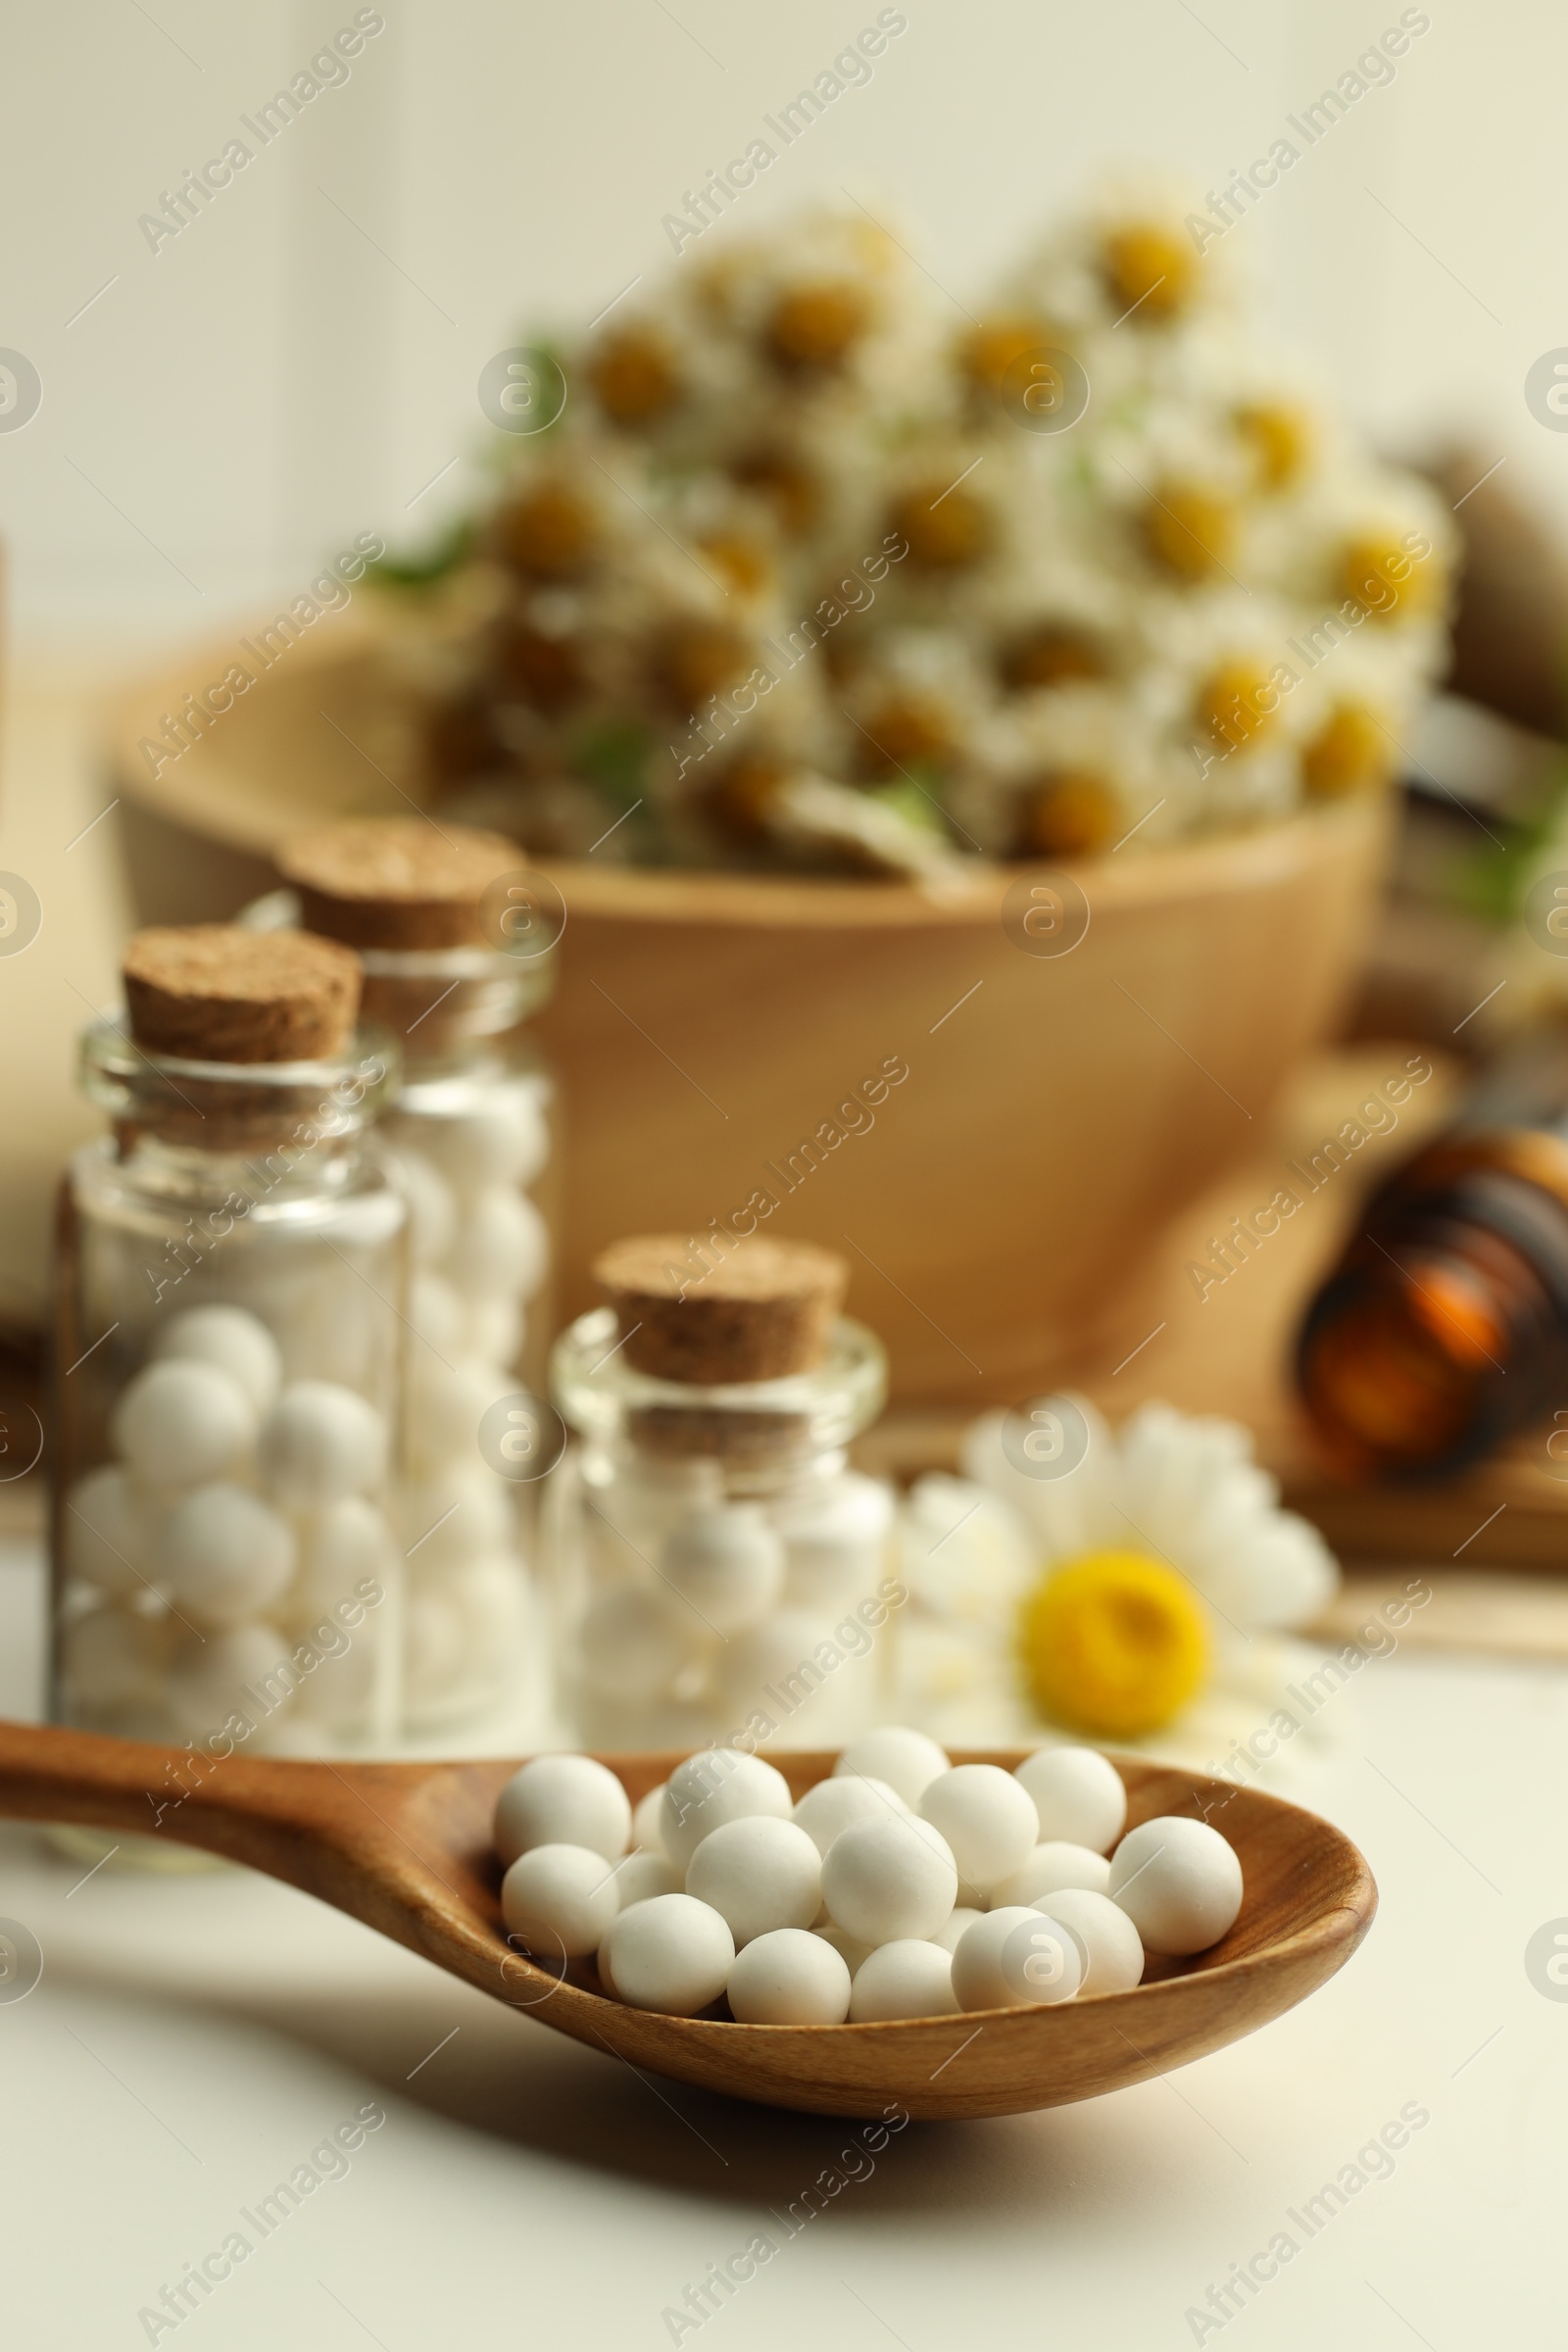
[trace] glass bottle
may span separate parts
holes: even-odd
[[[1568,1398],[1568,1040],[1548,1033],[1513,1051],[1474,1088],[1454,1125],[1379,1189],[1344,1253],[1308,1307],[1298,1345],[1298,1379],[1307,1416],[1330,1467],[1348,1479],[1447,1474],[1472,1463]]]
[[[902,1592],[892,1570],[893,1498],[887,1487],[848,1468],[849,1443],[876,1417],[885,1396],[886,1361],[880,1343],[857,1322],[834,1318],[818,1360],[782,1376],[707,1382],[639,1367],[628,1345],[628,1308],[587,1312],[556,1344],[552,1393],[572,1437],[546,1489],[560,1737],[600,1749],[713,1744],[738,1740],[796,1748],[839,1744],[879,1718],[892,1676],[884,1630]]]
[[[515,845],[473,829],[411,819],[338,824],[291,841],[280,861],[295,886],[257,903],[242,919],[256,927],[308,926],[353,946],[365,968],[364,1015],[399,1041],[403,1076],[379,1122],[410,1204],[413,1274],[408,1311],[407,1481],[399,1526],[407,1555],[406,1740],[500,1751],[535,1740],[548,1699],[548,1670],[530,1567],[535,1542],[535,1486],[514,1480],[502,1451],[507,1397],[544,1387],[550,1343],[559,1172],[557,1087],[530,1025],[554,990],[557,920],[539,878],[524,873]]]
[[[396,1050],[362,1033],[339,1054],[291,1062],[213,1061],[149,1052],[121,1017],[95,1019],[80,1041],[84,1091],[110,1114],[111,1132],[73,1156],[60,1191],[53,1375],[52,1715],[59,1723],[189,1746],[197,1774],[234,1753],[349,1754],[394,1750],[402,1722],[402,1553],[391,1528],[402,1389],[408,1213],[369,1131],[396,1075]],[[183,1784],[150,1794],[149,1830]]]

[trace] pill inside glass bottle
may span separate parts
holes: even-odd
[[[54,1372],[53,1708],[58,1721],[190,1746],[194,1776],[235,1752],[361,1754],[395,1747],[401,1724],[401,1547],[392,1529],[408,1212],[368,1132],[396,1071],[395,1051],[354,1027],[361,981],[356,957],[325,941],[261,940],[234,928],[140,932],[125,952],[126,1013],[91,1023],[80,1045],[84,1091],[110,1113],[111,1134],[76,1152],[61,1189]]]
[[[605,1251],[594,1272],[612,1302],[578,1319],[558,1341],[551,1367],[554,1398],[575,1438],[547,1489],[559,1732],[599,1749],[706,1744],[738,1737],[794,1748],[838,1743],[878,1718],[891,1672],[886,1629],[902,1592],[892,1572],[892,1492],[849,1467],[849,1443],[876,1417],[885,1396],[886,1357],[872,1334],[839,1314],[848,1269],[836,1254],[803,1244],[751,1241],[706,1268],[685,1237],[641,1237]]]
[[[523,868],[523,852],[504,836],[421,817],[345,821],[293,838],[278,856],[289,889],[250,909],[249,921],[292,924],[354,948],[365,967],[365,1015],[398,1039],[403,1082],[379,1121],[411,1211],[412,1281],[408,1310],[407,1481],[399,1525],[407,1557],[406,1730],[412,1739],[504,1751],[536,1739],[549,1682],[530,1575],[536,1487],[514,1477],[489,1434],[509,1397],[543,1387],[553,1322],[550,1305],[557,1174],[555,1082],[531,1035],[531,1020],[553,992],[556,931],[548,886]]]

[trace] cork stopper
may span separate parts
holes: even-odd
[[[122,975],[132,1036],[148,1052],[190,1059],[238,1063],[281,1062],[329,1058],[341,1054],[353,1035],[362,989],[359,957],[334,942],[298,933],[259,932],[221,924],[145,929],[133,935],[123,955]]]
[[[629,1366],[648,1375],[693,1385],[717,1387],[778,1379],[808,1371],[821,1362],[847,1288],[849,1263],[837,1253],[807,1243],[753,1238],[737,1244],[705,1273],[687,1235],[633,1237],[612,1245],[596,1259],[592,1272],[615,1308]]]
[[[410,953],[486,944],[479,911],[486,891],[499,876],[521,867],[524,855],[516,843],[497,833],[412,817],[342,821],[294,837],[277,854],[278,870],[300,893],[305,929],[359,949]]]

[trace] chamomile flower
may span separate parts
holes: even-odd
[[[1045,1398],[1027,1415],[987,1414],[969,1429],[962,1447],[963,1477],[928,1476],[913,1488],[904,1517],[904,1574],[911,1601],[900,1638],[901,1709],[941,1738],[996,1743],[1052,1737],[1095,1739],[1206,1766],[1289,1702],[1289,1686],[1312,1664],[1313,1652],[1291,1635],[1320,1615],[1337,1589],[1338,1567],[1315,1529],[1279,1507],[1277,1483],[1252,1461],[1250,1436],[1238,1425],[1148,1404],[1114,1432],[1085,1398]],[[1031,1423],[1079,1435],[1035,1462],[1028,1453]],[[1311,1712],[1309,1747],[1333,1729]]]

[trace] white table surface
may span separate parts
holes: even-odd
[[[255,2249],[195,2312],[155,2339],[220,2352],[343,2352],[520,2343],[625,2352],[677,2340],[664,2310],[760,2230],[780,2250],[683,2344],[942,2352],[981,2340],[1135,2352],[1215,2341],[1291,2351],[1551,2346],[1563,2340],[1558,2248],[1568,2172],[1568,2007],[1531,1986],[1523,1951],[1538,1927],[1568,1912],[1568,1677],[1560,1670],[1395,1656],[1359,1676],[1351,1758],[1328,1805],[1373,1863],[1383,1909],[1364,1947],[1320,1994],[1260,2033],[1173,2076],[1087,2105],[989,2123],[908,2125],[868,2166],[850,2125],[750,2108],[642,2077],[475,1993],[300,1893],[238,1872],[170,1882],[64,1860],[24,1828],[0,1830],[0,1913],[28,1926],[45,1955],[37,1989],[0,2008],[6,2341],[35,2352],[103,2352],[155,2340],[138,2312],[238,2227]],[[35,1567],[27,1550],[0,1551],[0,1712],[31,1713],[37,1661]],[[386,2123],[264,2241],[238,2218],[372,2099]],[[1412,2101],[1431,2121],[1311,2238],[1289,2219]],[[1222,2327],[1200,2329],[1187,2313],[1283,2230],[1301,2250]],[[778,2218],[826,2168],[862,2174],[791,2240]]]

